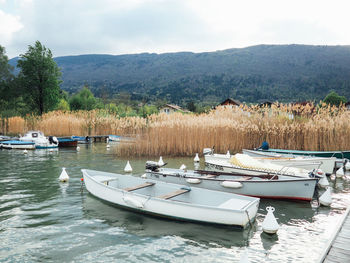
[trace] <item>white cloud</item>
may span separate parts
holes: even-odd
[[[0,19],[6,17],[7,24],[12,26],[0,28],[0,36],[10,56],[16,56],[26,51],[28,45],[38,40],[51,49],[55,56],[75,54],[94,53],[106,53],[115,54],[149,52],[198,51],[206,51],[268,43],[283,44],[291,43],[318,44],[350,44],[350,34],[347,34],[350,23],[350,17],[347,13],[350,8],[350,2],[343,0],[328,1],[324,0],[264,0],[151,0],[42,0],[16,0],[10,1],[0,0],[6,11],[0,11]]]
[[[1,43],[2,45],[6,45],[10,43],[15,33],[20,30],[23,26],[20,21],[20,17],[9,14],[6,14],[6,13],[0,10],[0,35]]]

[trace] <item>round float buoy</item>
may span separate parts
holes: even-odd
[[[164,164],[162,157],[161,155],[158,162],[159,167],[160,166],[163,166]]]
[[[229,149],[226,154],[226,157],[230,157],[231,155]]]
[[[194,178],[190,178],[186,179],[186,182],[192,184],[198,184],[202,181],[200,179]]]
[[[325,188],[329,186],[329,183],[327,178],[325,177],[327,176],[324,176],[320,178],[318,182],[318,185],[323,188]]]
[[[275,210],[275,208],[270,206],[266,208],[267,212],[268,212],[264,220],[262,225],[262,229],[265,233],[270,234],[274,234],[278,231],[279,227],[279,226],[275,217],[273,213]]]
[[[139,208],[143,208],[145,206],[142,203],[137,200],[133,198],[128,196],[124,196],[123,199],[126,204]]]
[[[326,191],[323,193],[319,199],[320,204],[324,206],[330,206],[332,202],[331,194],[331,190],[329,186]]]
[[[80,151],[80,147],[78,145],[76,148],[77,151]]]
[[[236,189],[241,188],[243,187],[242,183],[238,182],[230,181],[224,181],[220,184],[224,187],[228,188],[232,188]]]
[[[68,182],[69,178],[69,177],[64,167],[62,169],[61,175],[60,173],[59,180],[62,182]]]
[[[142,175],[141,174],[141,178],[146,179],[147,177],[146,173]]]
[[[184,170],[186,170],[187,166],[186,168],[186,165],[182,164],[179,169]]]
[[[132,172],[132,168],[128,160],[127,163],[124,169],[125,172]]]
[[[336,177],[339,177],[337,178],[342,177],[344,176],[344,175],[344,166],[340,167],[336,172]]]
[[[194,162],[199,162],[200,160],[197,152],[194,158]]]
[[[110,147],[109,143],[108,145],[107,143],[106,148],[109,149]]]
[[[345,169],[348,170],[350,170],[350,161],[347,161],[345,165]]]
[[[27,154],[29,152],[25,149],[23,152],[23,154]]]

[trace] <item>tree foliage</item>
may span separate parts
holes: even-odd
[[[93,94],[87,86],[84,86],[77,94],[73,95],[69,101],[70,106],[71,110],[91,110],[97,108],[99,103],[97,99],[95,98]]]
[[[19,77],[23,91],[24,97],[31,110],[41,115],[45,112],[55,109],[60,99],[60,88],[59,86],[61,73],[56,63],[53,59],[52,52],[44,46],[38,41],[36,41],[34,46],[29,45],[28,50],[25,54],[21,54],[18,62],[18,66],[20,69]]]
[[[339,106],[341,103],[344,104],[347,102],[346,98],[343,96],[338,95],[335,91],[331,91],[324,99],[323,101],[328,104],[333,105]]]

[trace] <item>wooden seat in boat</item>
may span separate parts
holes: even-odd
[[[165,199],[169,199],[182,194],[189,192],[192,189],[187,189],[183,188],[185,189],[180,189],[176,191],[172,192],[171,193],[160,196],[158,196],[158,198]]]
[[[128,191],[128,192],[140,189],[151,186],[152,186],[156,183],[150,182],[146,182],[146,183],[139,185],[138,185],[131,187],[125,188],[122,190]]]

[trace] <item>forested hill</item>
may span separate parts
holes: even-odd
[[[350,46],[318,46],[296,45],[260,45],[244,48],[202,53],[185,52],[161,54],[109,55],[88,55],[57,57],[55,59],[62,72],[62,88],[72,93],[77,91],[86,83],[97,96],[107,94],[112,95],[123,91],[127,91],[140,99],[142,97],[150,99],[165,98],[170,102],[181,104],[188,100],[214,102],[229,97],[247,102],[256,102],[260,100],[277,100],[286,102],[300,100],[319,100],[323,98],[332,90],[350,100]]]

